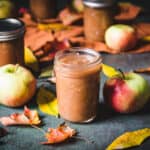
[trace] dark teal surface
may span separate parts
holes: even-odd
[[[100,100],[101,103],[99,107],[99,112],[97,117],[95,121],[91,123],[87,124],[78,124],[68,123],[69,126],[77,130],[79,134],[84,139],[71,139],[65,143],[54,145],[41,145],[40,142],[45,141],[44,135],[38,130],[31,127],[19,126],[13,126],[7,127],[9,134],[2,138],[0,138],[0,150],[104,150],[115,138],[121,134],[126,131],[130,131],[146,127],[150,127],[150,104],[147,104],[144,109],[137,113],[133,114],[123,115],[110,112],[102,103],[104,101],[101,93]],[[121,68],[124,71],[130,71],[137,68],[150,66],[150,53],[143,54],[128,54],[114,55],[102,54],[104,64],[105,63],[111,65],[117,68]],[[46,115],[38,110],[42,119],[43,125],[40,127],[46,131],[50,127],[56,127],[65,120]],[[14,112],[18,112],[22,111],[22,108],[14,108],[16,109],[0,106],[0,116],[5,116],[10,114]],[[150,144],[150,139],[148,139],[139,147],[133,148],[130,150],[149,150]],[[44,80],[38,80],[38,88],[42,85],[48,87],[54,91],[55,87]],[[37,108],[35,102],[35,98],[27,105],[31,108]],[[101,86],[102,86],[106,78],[101,74]],[[150,75],[144,75],[144,76],[150,83]],[[101,89],[100,94],[102,91],[102,87]]]

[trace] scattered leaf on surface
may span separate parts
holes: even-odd
[[[53,72],[53,66],[46,66],[48,67],[44,67],[41,71],[41,72],[39,76],[41,78],[49,77],[52,76]]]
[[[139,73],[150,73],[150,67],[146,68],[143,68],[135,69],[134,72]]]
[[[24,112],[22,113],[14,113],[9,116],[3,117],[0,118],[0,122],[5,126],[16,125],[37,125],[41,123],[39,122],[41,122],[39,118],[38,113],[36,110],[31,110],[25,106],[24,108]]]
[[[102,70],[104,74],[108,77],[112,77],[120,74],[120,72],[114,68],[108,65],[104,64],[102,64]]]
[[[43,87],[40,87],[40,88],[37,95],[37,103],[40,110],[45,113],[50,115],[57,116],[58,116],[58,111],[57,100],[54,94],[47,89]]]
[[[148,42],[150,42],[150,35],[146,36],[144,36],[142,40]]]
[[[150,128],[145,128],[143,129],[142,129],[130,132],[127,132],[123,134],[114,140],[106,149],[107,150],[125,149],[128,148],[141,145],[144,140],[149,137],[150,137]]]
[[[51,144],[60,143],[65,141],[70,138],[77,133],[76,132],[76,131],[65,124],[63,124],[61,125],[56,128],[49,128],[47,134],[46,132],[45,136],[47,140],[46,142],[42,142],[42,144]]]
[[[26,66],[27,66],[33,70],[33,71],[38,72],[39,70],[39,66],[38,61],[34,54],[33,53],[29,48],[25,47],[25,53],[24,58],[25,56],[25,62]]]
[[[57,31],[64,30],[68,28],[68,27],[60,23],[52,23],[50,24],[38,24],[38,28],[41,30],[51,30],[56,32]]]

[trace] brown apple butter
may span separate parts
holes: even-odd
[[[15,64],[17,63],[21,65],[24,65],[24,34],[25,30],[24,23],[21,21],[17,19],[12,18],[9,18],[5,19],[0,19],[0,66],[7,64]]]
[[[114,4],[113,0],[91,0],[93,1],[87,0],[83,0],[84,5],[84,33],[87,40],[94,41],[104,41],[104,37],[105,31],[113,22],[113,14],[114,14],[113,10]]]
[[[99,100],[99,88],[100,80],[101,62],[101,58],[100,54],[90,49],[84,48],[72,48],[74,49],[58,52],[55,57],[55,61],[54,68],[56,76],[56,89],[57,93],[58,103],[59,112],[61,117],[72,122],[75,122],[84,123],[92,121],[96,116],[97,111],[97,107]]]
[[[47,19],[52,18],[56,16],[56,0],[30,0],[30,7],[31,13],[34,19],[39,22],[42,22],[43,19]]]

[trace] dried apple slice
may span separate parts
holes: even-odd
[[[41,123],[39,122],[41,122],[39,118],[38,113],[36,110],[31,110],[25,106],[24,108],[24,112],[22,113],[14,113],[9,116],[2,117],[1,116],[0,121],[4,126],[17,125],[37,125]]]

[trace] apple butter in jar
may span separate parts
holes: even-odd
[[[0,66],[7,64],[17,64],[24,65],[24,39],[25,27],[23,22],[17,19],[11,18],[7,18],[5,19],[0,19]]]
[[[37,22],[41,22],[44,20],[42,19],[47,19],[56,17],[56,0],[30,0],[30,8],[33,19],[37,21]]]
[[[114,12],[113,12],[115,4],[116,3],[112,0],[83,0],[84,6],[84,30],[85,38],[90,41],[104,41],[104,37],[105,31],[111,24],[112,26],[113,20],[113,16]]]
[[[58,103],[58,107],[60,115],[60,116],[66,120],[73,122],[80,123],[87,123],[92,121],[96,116],[98,103],[99,103],[99,94],[100,80],[101,64],[102,60],[101,55],[97,52],[91,49],[85,48],[74,48],[65,51],[61,51],[56,54],[54,63],[54,67],[56,78],[56,88]]]

